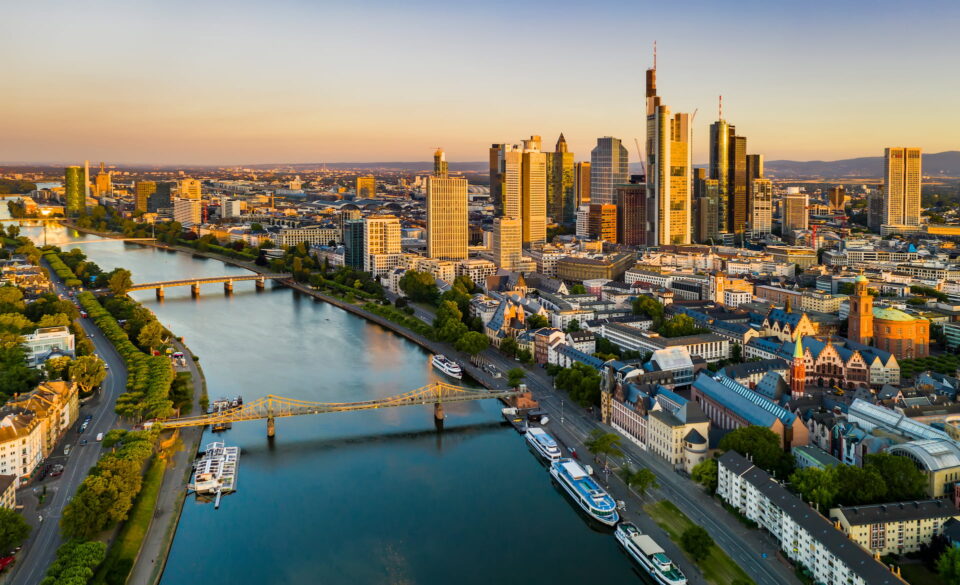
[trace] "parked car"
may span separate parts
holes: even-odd
[[[102,433],[98,433],[98,434],[96,437],[96,441],[100,442],[101,441],[103,440],[104,434]]]
[[[68,456],[72,449],[72,446],[68,444],[64,446],[63,450],[64,456]]]
[[[84,446],[88,444],[88,440],[87,439],[83,439],[79,441],[79,445],[82,446]]]

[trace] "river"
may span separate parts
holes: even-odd
[[[278,419],[276,439],[269,442],[263,421],[238,424],[218,437],[242,448],[237,492],[224,498],[220,509],[188,497],[161,583],[168,585],[201,583],[312,584],[443,584],[628,583],[641,581],[611,534],[594,531],[559,491],[517,433],[501,424],[498,401],[484,401],[445,406],[447,420],[442,434],[435,430],[430,406]],[[134,293],[168,328],[184,338],[204,369],[211,398],[241,394],[248,401],[267,394],[324,402],[368,400],[412,390],[438,378],[428,363],[428,354],[413,343],[330,305],[279,287],[256,292],[253,282],[243,282],[227,297],[220,285],[204,285],[200,298],[192,298],[189,287],[167,289],[165,301],[157,301],[151,291]],[[118,242],[83,245],[84,252],[106,271],[120,265],[131,270],[135,282],[247,273],[222,262]],[[47,228],[47,241],[69,249],[69,241],[96,239],[59,226]],[[23,233],[42,243],[42,228],[23,228]]]

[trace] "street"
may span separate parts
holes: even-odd
[[[117,397],[126,390],[127,371],[123,361],[112,345],[89,319],[80,319],[81,325],[95,346],[97,354],[108,364],[109,368],[100,393],[80,408],[79,421],[89,414],[93,417],[86,431],[81,434],[76,433],[77,424],[69,428],[53,453],[60,454],[58,462],[65,464],[64,474],[57,478],[48,478],[38,485],[31,483],[17,493],[18,502],[24,506],[23,510],[24,518],[34,527],[30,537],[25,543],[13,568],[10,582],[14,584],[34,585],[42,580],[47,568],[54,560],[56,551],[62,542],[59,529],[59,521],[64,507],[101,455],[101,444],[95,440],[96,436],[116,427],[117,419],[114,408]],[[37,508],[37,498],[33,492],[34,488],[41,490],[41,486],[47,486],[47,498],[42,507]],[[66,296],[68,289],[58,282],[54,284],[58,294]],[[67,444],[73,445],[68,457],[62,457],[63,448]],[[84,438],[89,442],[82,446],[78,443]]]

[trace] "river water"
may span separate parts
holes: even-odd
[[[443,433],[436,432],[430,406],[278,419],[276,439],[269,442],[263,421],[241,423],[217,437],[242,448],[237,493],[224,497],[220,510],[188,497],[162,581],[164,585],[204,583],[277,584],[447,584],[626,583],[641,581],[611,534],[594,531],[562,494],[516,432],[500,424],[498,401],[480,401],[446,406],[447,419]],[[253,282],[242,282],[226,297],[220,285],[204,285],[200,298],[192,299],[189,287],[167,289],[165,301],[156,301],[153,292],[132,293],[200,357],[211,397],[242,395],[248,401],[268,394],[324,402],[368,400],[408,391],[437,379],[424,350],[402,338],[339,309],[280,287],[256,293]],[[120,265],[131,270],[135,283],[248,272],[213,260],[117,242],[82,245],[86,254],[106,271]],[[68,250],[70,241],[97,239],[58,226],[47,229],[47,240]],[[42,244],[42,228],[23,228],[23,232]],[[203,443],[215,439],[208,431]]]

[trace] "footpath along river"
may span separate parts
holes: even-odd
[[[642,581],[610,533],[595,532],[558,490],[516,431],[501,425],[499,401],[481,401],[447,406],[444,432],[436,433],[430,406],[278,419],[276,440],[268,442],[264,421],[241,423],[225,434],[206,433],[203,444],[218,438],[242,448],[237,492],[224,498],[220,509],[188,497],[161,583],[167,585],[206,583],[381,585],[628,583]],[[167,289],[165,301],[157,301],[152,291],[132,293],[188,344],[204,368],[211,398],[240,395],[247,401],[270,394],[312,401],[341,402],[375,399],[414,389],[439,378],[429,365],[429,355],[418,346],[360,318],[282,287],[256,292],[253,282],[243,282],[227,297],[220,285],[204,285],[199,298],[192,298],[189,287]],[[87,256],[107,271],[119,265],[132,270],[134,283],[249,272],[212,260],[119,242],[81,245]],[[47,242],[69,249],[71,241],[100,239],[58,226],[47,228]],[[23,228],[40,245],[43,241],[42,228]]]

